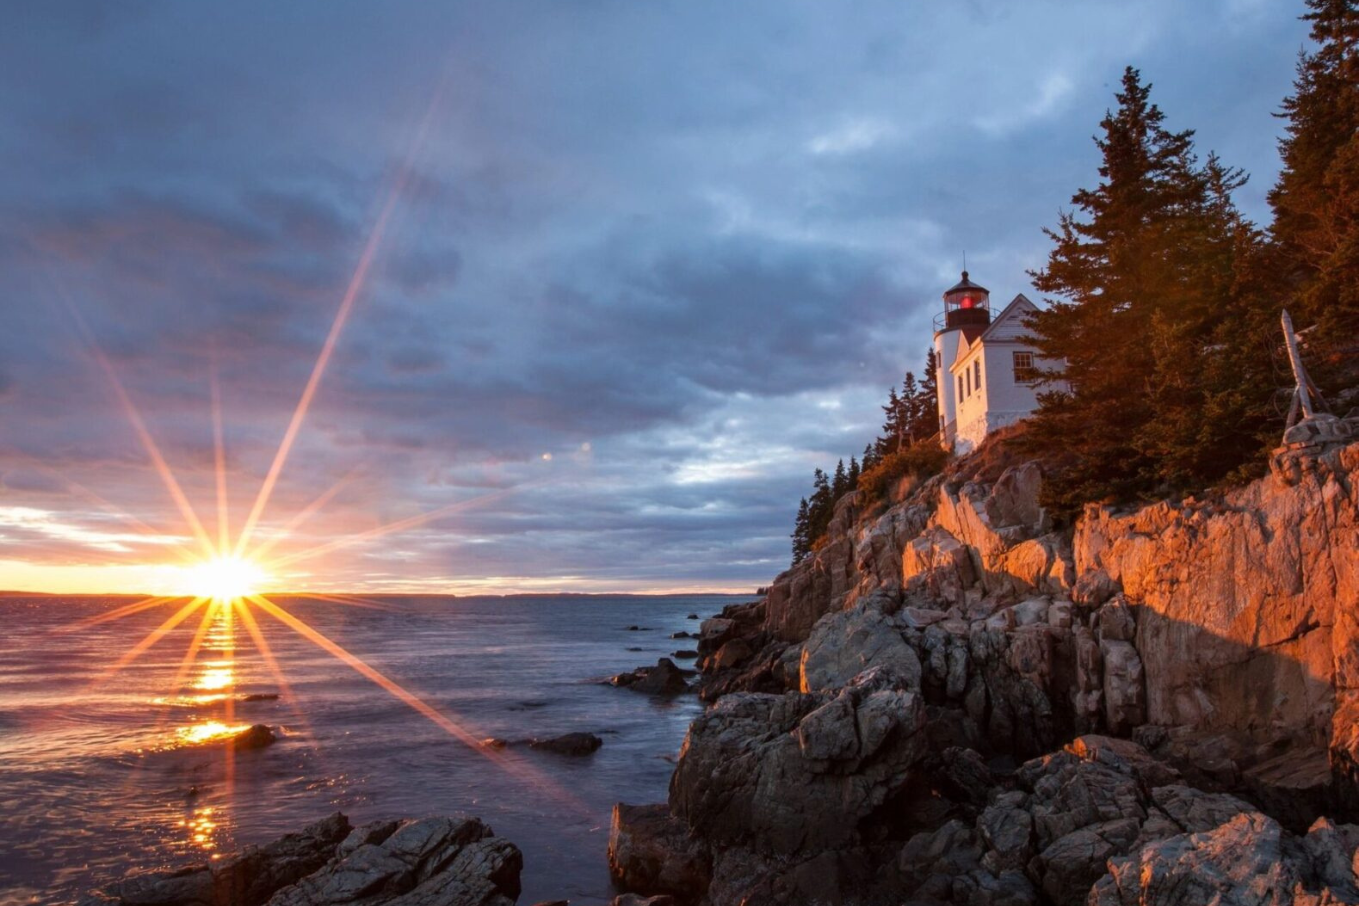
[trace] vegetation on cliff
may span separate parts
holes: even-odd
[[[1074,211],[1062,214],[1056,229],[1047,231],[1055,243],[1045,267],[1032,273],[1036,288],[1054,297],[1031,321],[1032,340],[1042,353],[1067,363],[1061,376],[1050,373],[1028,436],[1029,450],[1049,466],[1046,503],[1059,515],[1070,515],[1090,501],[1125,502],[1193,491],[1263,474],[1267,451],[1276,444],[1288,405],[1289,370],[1278,332],[1279,308],[1290,306],[1323,390],[1338,400],[1355,386],[1359,297],[1359,7],[1353,0],[1308,0],[1316,51],[1301,55],[1294,95],[1283,102],[1288,134],[1281,143],[1284,168],[1270,196],[1276,221],[1264,232],[1241,215],[1231,198],[1247,177],[1210,154],[1201,164],[1194,152],[1192,130],[1170,132],[1137,69],[1126,69],[1116,109],[1106,114],[1096,141],[1103,155],[1099,185],[1073,195]]]

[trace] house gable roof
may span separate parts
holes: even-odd
[[[982,343],[989,339],[996,338],[1000,328],[1003,324],[1008,328],[1014,325],[1023,326],[1023,320],[1029,313],[1038,311],[1037,306],[1020,293],[995,317],[987,328],[981,335]]]

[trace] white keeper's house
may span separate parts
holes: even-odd
[[[938,393],[940,436],[944,446],[960,454],[973,450],[990,432],[1021,420],[1037,408],[1037,379],[1039,371],[1060,364],[1040,357],[1035,349],[1020,339],[1027,334],[1026,315],[1038,308],[1021,293],[996,315],[992,315],[989,290],[969,280],[968,271],[963,271],[961,281],[944,293],[944,311],[935,319],[934,348],[939,368]]]

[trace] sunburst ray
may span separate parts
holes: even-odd
[[[262,595],[251,595],[249,600],[272,617],[386,691],[482,756],[562,802],[584,813],[589,811],[580,800],[510,753],[482,746],[483,737],[429,704],[305,622]]]
[[[198,597],[192,599],[121,656],[115,663],[92,682],[91,687],[96,686],[107,680],[133,662],[192,614],[196,610],[207,602],[206,598]]]

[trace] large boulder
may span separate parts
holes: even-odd
[[[608,850],[609,871],[616,884],[624,890],[646,896],[670,895],[680,904],[697,902],[707,891],[712,871],[711,860],[704,845],[690,837],[684,821],[671,816],[666,804],[635,806],[619,803],[613,809]]]
[[[726,696],[691,725],[671,782],[670,807],[694,832],[719,846],[742,846],[758,851],[787,854],[825,849],[854,842],[864,821],[906,785],[912,770],[926,753],[925,710],[918,694],[896,688],[893,676],[880,668],[865,673],[841,691],[812,694],[737,694]]]
[[[134,874],[84,901],[88,904],[128,906],[353,906],[513,906],[519,893],[522,857],[515,845],[494,836],[490,828],[475,818],[429,818],[416,820],[376,822],[354,829],[343,814],[338,814],[263,846],[246,848],[211,864],[173,871]]]
[[[611,678],[610,682],[614,685],[653,695],[673,695],[685,692],[689,688],[685,673],[668,658],[660,658],[654,667],[641,667],[631,672],[617,675]]]
[[[1238,814],[1211,830],[1174,836],[1145,846],[1135,853],[1109,860],[1108,874],[1100,879],[1089,893],[1090,906],[1252,906],[1357,902],[1351,896],[1321,898],[1317,889],[1309,891],[1305,883],[1314,874],[1303,853],[1285,843],[1282,827],[1257,811]],[[1353,889],[1353,870],[1347,880]]]
[[[804,692],[816,692],[843,687],[865,670],[879,667],[896,677],[904,688],[919,690],[922,670],[920,660],[914,649],[907,643],[894,618],[872,610],[856,609],[826,616],[819,620],[802,648],[799,670],[800,689]]]
[[[334,906],[357,903],[371,906],[513,906],[520,891],[521,853],[511,842],[495,837],[492,830],[478,819],[438,817],[403,822],[385,839],[360,845],[294,885],[281,890],[268,901],[268,906]]]

